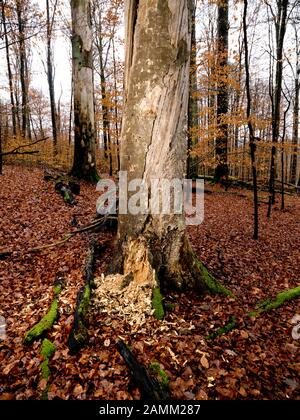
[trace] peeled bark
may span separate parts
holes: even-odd
[[[73,33],[72,42],[73,81],[74,91],[74,110],[75,140],[74,159],[72,171],[73,176],[91,181],[97,181],[98,177],[96,169],[95,138],[94,96],[93,73],[92,29],[91,26],[91,13],[89,0],[71,0]]]

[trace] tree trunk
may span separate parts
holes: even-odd
[[[280,108],[281,104],[283,69],[283,49],[286,30],[287,18],[287,11],[289,0],[278,0],[278,20],[276,23],[276,44],[277,48],[276,57],[277,62],[276,66],[275,87],[272,111],[272,140],[273,144],[271,152],[271,166],[270,170],[269,193],[270,193],[268,211],[268,217],[271,217],[271,210],[272,206],[275,202],[275,186],[276,164],[276,143],[278,143],[280,129],[281,115]]]
[[[73,85],[74,83],[74,119],[75,131],[74,135],[75,139],[74,158],[73,167],[71,172],[73,176],[91,181],[98,181],[98,176],[96,166],[95,141],[94,93],[93,78],[93,61],[92,38],[90,0],[71,0],[73,34],[72,39]]]
[[[16,110],[14,98],[13,79],[11,67],[10,57],[9,44],[7,32],[6,18],[5,11],[5,5],[3,1],[2,3],[2,19],[4,34],[5,41],[6,57],[8,73],[9,85],[10,97],[11,103],[12,117],[13,131],[13,135],[16,136],[17,132],[17,127]]]
[[[111,141],[110,130],[109,111],[107,103],[107,92],[105,72],[103,54],[102,26],[102,17],[101,10],[99,10],[99,29],[97,46],[98,48],[100,68],[101,95],[101,99],[102,103],[101,105],[102,111],[103,131],[105,152],[105,158],[109,158],[109,173],[111,177],[113,170],[112,165],[112,158]]]
[[[187,173],[187,178],[193,179],[198,177],[198,158],[194,156],[191,156],[192,149],[197,145],[198,141],[197,128],[198,130],[198,100],[196,96],[197,94],[197,54],[196,31],[196,5],[195,0],[192,0],[192,21],[191,44],[191,60],[190,83],[189,97],[188,112],[188,150]]]
[[[228,176],[228,150],[228,123],[226,119],[228,112],[228,83],[227,79],[228,71],[228,43],[229,21],[229,4],[228,0],[223,0],[219,3],[218,10],[218,62],[217,69],[218,73],[217,114],[217,124],[218,132],[216,142],[216,156],[217,164],[215,172],[215,177],[216,181],[220,181],[221,178]]]
[[[52,48],[52,35],[53,21],[50,17],[50,9],[49,0],[46,0],[47,24],[47,75],[49,92],[50,100],[51,118],[52,124],[53,146],[53,152],[54,158],[57,154],[57,124],[56,111],[55,99],[54,76],[53,71]],[[54,8],[53,19],[55,14],[55,10]]]
[[[291,178],[290,182],[295,185],[297,186],[298,185],[297,178],[297,156],[298,148],[299,126],[299,105],[300,83],[299,81],[300,77],[300,63],[297,63],[296,75],[295,84],[295,97],[293,115],[293,133],[292,142],[294,146],[293,155],[292,154],[291,173]]]
[[[183,180],[186,169],[187,138],[186,134],[189,91],[189,81],[191,38],[191,17],[192,5],[189,0],[158,0],[150,2],[146,0],[127,0],[126,6],[127,18],[125,75],[125,103],[121,140],[121,171],[127,171],[129,182],[134,179],[142,179],[149,185],[153,179]],[[184,215],[144,215],[120,214],[119,219],[119,242],[122,246],[124,261],[124,273],[133,272],[136,279],[143,278],[148,275],[144,271],[149,271],[149,263],[165,287],[174,287],[181,289],[186,286],[196,286],[204,288],[200,272],[196,272],[196,265],[186,237]],[[128,199],[133,194],[129,192]]]
[[[29,106],[28,103],[28,73],[26,69],[26,47],[25,42],[24,21],[23,6],[21,0],[16,0],[16,6],[18,23],[18,27],[19,35],[18,33],[19,43],[19,50],[20,72],[21,89],[22,97],[22,129],[21,129],[23,137],[26,137],[28,133],[30,138]]]

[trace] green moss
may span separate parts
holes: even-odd
[[[82,297],[80,303],[78,307],[78,314],[81,319],[84,320],[88,311],[90,300],[91,294],[91,290],[89,285],[86,285],[83,291]]]
[[[169,378],[165,371],[163,370],[158,362],[152,362],[149,367],[151,372],[155,375],[160,384],[164,391],[168,391],[169,389]]]
[[[161,293],[159,288],[155,288],[153,289],[152,300],[152,307],[154,310],[154,315],[157,320],[163,320],[163,319],[165,315],[163,304],[163,297]]]
[[[234,329],[238,327],[238,323],[236,321],[235,317],[230,317],[229,323],[224,326],[225,327],[220,328],[213,333],[206,337],[206,340],[213,340],[219,336],[226,334]]]
[[[55,351],[55,346],[52,342],[47,339],[44,339],[42,343],[40,354],[44,357],[44,361],[40,364],[41,375],[41,379],[47,380],[47,384],[45,389],[42,394],[42,399],[45,400],[48,398],[48,393],[49,385],[48,383],[51,373],[49,366],[50,357],[51,358]]]
[[[55,298],[47,314],[35,325],[26,333],[24,340],[24,344],[30,344],[37,339],[41,337],[43,333],[49,330],[53,325],[57,319],[58,315],[58,300],[59,299]]]
[[[276,309],[283,305],[285,302],[298,297],[300,296],[300,286],[296,286],[298,287],[279,293],[276,297],[275,300],[268,299],[262,302],[257,306],[257,310],[252,312],[248,313],[248,316],[252,317],[259,316],[261,313]]]
[[[233,296],[233,294],[216,280],[208,271],[204,265],[198,260],[196,260],[197,265],[202,275],[202,279],[208,291],[209,291],[213,294],[221,294],[227,296]]]
[[[27,332],[24,338],[24,344],[30,344],[34,341],[39,338],[47,331],[53,326],[58,317],[58,297],[63,287],[63,279],[60,278],[55,281],[54,288],[54,293],[55,299],[54,299],[48,312],[42,319]]]

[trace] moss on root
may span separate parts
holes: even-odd
[[[163,320],[165,315],[165,313],[163,305],[163,297],[161,293],[160,288],[155,288],[153,289],[152,300],[152,307],[154,310],[154,315],[157,320]]]
[[[30,344],[34,341],[38,339],[47,331],[53,326],[56,321],[58,317],[58,297],[63,287],[63,279],[59,279],[55,282],[54,289],[54,295],[55,297],[53,301],[47,314],[36,324],[25,334],[24,341],[23,339],[24,344]]]
[[[248,313],[248,316],[253,317],[259,316],[261,313],[276,309],[283,305],[285,302],[291,300],[300,296],[300,286],[295,287],[297,288],[290,289],[282,292],[278,294],[274,300],[268,299],[267,300],[262,302],[257,306],[257,310],[252,312]]]
[[[159,383],[162,388],[164,392],[169,392],[169,378],[165,371],[161,368],[161,365],[157,362],[152,362],[149,367],[151,373],[154,374]]]
[[[40,364],[41,375],[41,379],[45,380],[47,383],[45,388],[42,394],[42,399],[46,400],[48,398],[48,394],[49,384],[48,382],[51,375],[51,372],[49,366],[49,362],[56,349],[54,344],[50,341],[48,339],[44,339],[42,343],[40,354],[44,357],[44,361]]]
[[[26,333],[24,340],[24,344],[30,344],[37,339],[41,337],[43,333],[49,330],[53,325],[57,319],[58,315],[58,300],[59,299],[55,298],[47,314],[35,325]]]
[[[212,293],[213,294],[219,294],[233,297],[233,296],[232,292],[231,292],[221,284],[210,274],[204,264],[197,260],[197,265],[202,275],[202,279],[208,291]]]
[[[230,317],[229,323],[225,325],[226,326],[220,328],[213,333],[206,337],[206,340],[213,340],[215,339],[219,336],[226,334],[234,329],[235,329],[238,327],[238,323],[236,321],[235,317]]]

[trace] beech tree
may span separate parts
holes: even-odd
[[[98,181],[98,176],[96,166],[95,141],[94,91],[93,76],[93,62],[91,8],[90,0],[71,0],[72,22],[72,49],[74,104],[74,136],[75,142],[73,167],[71,172],[73,176],[91,181]]]
[[[126,0],[127,27],[126,39],[125,82],[125,101],[121,140],[121,171],[127,171],[129,182],[134,179],[142,179],[149,185],[153,179],[163,180],[184,179],[186,164],[187,136],[186,132],[189,91],[189,80],[191,41],[191,19],[192,3],[188,0],[157,1],[139,0]],[[202,264],[196,258],[191,249],[186,235],[184,215],[172,214],[166,215],[120,214],[118,235],[122,253],[118,268],[126,274],[132,272],[135,281],[139,282],[148,279],[151,284],[154,277],[159,279],[164,287],[175,287],[179,289],[186,287],[197,287],[204,290],[215,282]],[[132,197],[133,193],[129,193],[128,198]]]
[[[216,181],[219,181],[223,177],[228,175],[227,149],[228,147],[228,123],[226,122],[226,118],[228,111],[228,84],[227,80],[228,66],[228,44],[229,22],[229,0],[220,0],[218,4],[218,38],[217,42],[218,46],[218,52],[217,69],[218,73],[217,100],[217,121],[218,131],[216,141],[216,156],[217,164],[215,174]]]

